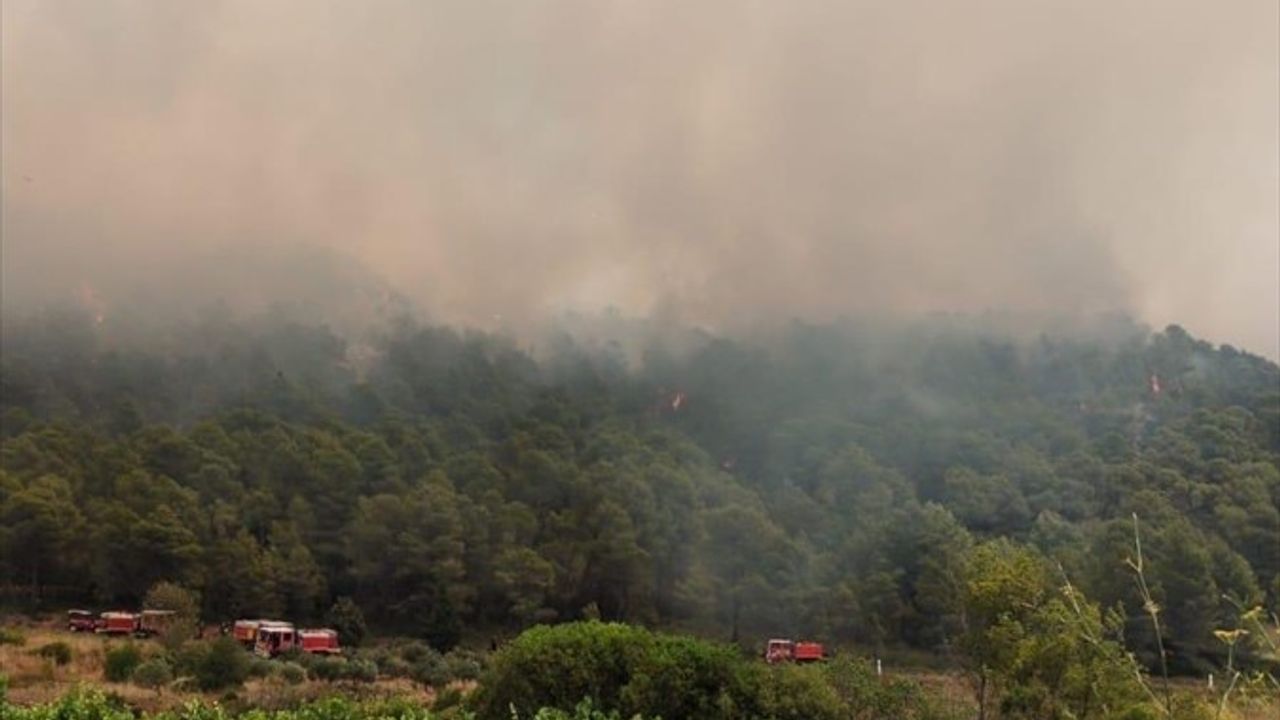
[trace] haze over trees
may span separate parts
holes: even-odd
[[[339,598],[351,598],[375,630],[420,636],[445,649],[468,632],[511,632],[534,623],[593,617],[688,630],[728,641],[800,634],[864,648],[907,646],[942,653],[971,650],[983,603],[970,582],[975,564],[1031,563],[1038,568],[1026,627],[1111,623],[1143,660],[1155,663],[1155,640],[1126,559],[1133,556],[1133,512],[1141,518],[1148,585],[1161,610],[1173,670],[1200,671],[1221,662],[1226,648],[1213,636],[1247,608],[1280,601],[1280,368],[1265,359],[1193,338],[1175,325],[1155,334],[1122,319],[1053,334],[1014,333],[984,320],[958,317],[889,325],[852,321],[827,325],[796,323],[736,339],[613,321],[614,335],[560,334],[526,350],[505,337],[401,322],[356,343],[319,326],[248,320],[175,327],[145,346],[115,341],[110,326],[80,314],[51,312],[5,323],[0,378],[0,573],[10,602],[135,604],[160,581],[196,590],[206,622],[263,614],[321,621]],[[1104,614],[1070,619],[1057,589],[1067,580]]]

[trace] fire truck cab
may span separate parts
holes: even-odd
[[[767,663],[774,664],[785,662],[817,662],[825,659],[825,650],[822,644],[814,642],[797,642],[787,639],[770,639],[766,646],[764,658]]]
[[[276,621],[261,621],[257,628],[254,646],[254,653],[264,657],[272,657],[294,649],[298,646],[297,632],[291,623]]]
[[[74,609],[68,611],[68,623],[67,627],[70,632],[94,632],[97,626],[97,621],[93,613],[87,610]]]

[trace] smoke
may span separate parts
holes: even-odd
[[[6,0],[3,4],[3,295],[6,305],[77,294],[88,284],[103,299],[142,295],[152,307],[337,297],[334,272],[308,274],[311,254],[369,268],[367,288],[383,282],[435,317],[483,327],[520,325],[563,311],[609,307],[723,328],[788,318],[994,310],[1054,314],[1125,312],[1280,357],[1280,170],[1277,5],[1269,0],[1211,3],[1189,0],[781,2],[762,0],[367,1],[255,0]]]

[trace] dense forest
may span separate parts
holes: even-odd
[[[53,311],[4,322],[0,388],[0,582],[8,604],[135,604],[159,580],[199,590],[205,621],[272,615],[319,620],[338,598],[352,598],[376,629],[420,636],[446,649],[468,633],[508,634],[538,622],[596,618],[687,630],[728,641],[803,634],[840,646],[948,651],[963,628],[960,579],[972,548],[999,537],[1036,552],[1058,576],[1119,617],[1127,644],[1150,662],[1161,642],[1175,671],[1191,672],[1222,664],[1225,645],[1213,633],[1248,608],[1280,603],[1280,368],[1265,358],[1195,339],[1176,325],[1156,333],[1119,318],[1039,334],[983,317],[793,325],[731,337],[614,317],[580,324],[530,341],[401,320],[353,339],[321,326],[274,320],[237,320],[212,312],[197,321],[146,332],[89,313]],[[1136,531],[1141,534],[1146,590],[1160,610],[1164,636],[1155,638],[1132,567]]]

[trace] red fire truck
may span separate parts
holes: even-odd
[[[97,626],[97,621],[94,615],[91,611],[78,609],[68,610],[68,630],[71,632],[94,632]]]
[[[119,611],[102,612],[94,630],[98,633],[112,635],[125,635],[135,633],[139,628],[139,616],[134,613]]]
[[[764,657],[767,663],[774,664],[785,662],[794,662],[801,663],[821,661],[825,659],[825,650],[822,644],[814,642],[797,642],[787,639],[770,639],[767,644]]]
[[[235,621],[231,633],[233,638],[238,642],[248,648],[252,648],[256,641],[257,630],[262,621],[258,620],[253,620],[243,619]]]
[[[278,655],[295,649],[298,644],[297,633],[292,623],[277,621],[260,621],[256,633],[253,649],[254,653],[264,657],[274,657]]]
[[[338,633],[331,629],[323,628],[321,629],[303,629],[298,632],[301,648],[303,652],[314,654],[340,654],[341,650],[339,646]]]

